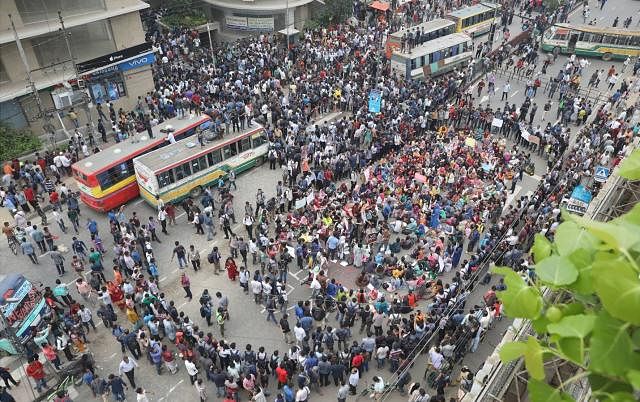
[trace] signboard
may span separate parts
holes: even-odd
[[[381,109],[381,99],[382,93],[378,90],[371,90],[369,96],[369,103],[368,101],[369,112],[374,113],[380,113]]]
[[[274,29],[274,17],[247,17],[247,28],[253,30],[259,30],[266,31],[264,30],[273,31]]]
[[[581,185],[577,185],[572,192],[569,200],[566,205],[566,209],[570,212],[582,215],[586,212],[590,202],[593,198],[591,192]]]
[[[146,53],[152,52],[152,44],[145,42],[145,43],[128,48],[99,57],[79,63],[77,65],[78,72],[81,73],[96,69]]]
[[[232,16],[226,16],[225,19],[225,23],[228,28],[237,29],[247,29],[248,25],[247,19],[246,17]]]
[[[503,120],[498,118],[493,118],[492,122],[492,126],[499,128],[501,128],[503,124]]]
[[[29,329],[30,327],[39,323],[40,319],[40,315],[45,305],[44,299],[37,289],[22,275],[15,275],[4,280],[1,286],[4,292],[1,297],[3,309],[2,313],[6,320],[7,325],[13,327],[16,335],[19,338],[31,335]],[[9,302],[8,299],[13,300]]]
[[[125,71],[137,68],[154,63],[155,61],[155,53],[149,53],[148,54],[142,55],[134,59],[123,62],[118,65],[118,69],[121,71]]]
[[[594,181],[599,182],[605,182],[608,178],[610,174],[610,168],[605,167],[601,166],[597,166],[595,167],[594,176]]]

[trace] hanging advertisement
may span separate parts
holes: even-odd
[[[234,16],[226,16],[225,19],[225,23],[228,28],[235,29],[247,29],[247,23],[248,25],[247,19],[246,17]]]
[[[247,29],[253,30],[270,31],[274,31],[274,17],[247,17]]]

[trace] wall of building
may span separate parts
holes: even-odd
[[[110,19],[111,23],[112,31],[116,46],[116,50],[120,50],[140,44],[144,42],[145,35],[139,13],[131,13],[115,17]]]

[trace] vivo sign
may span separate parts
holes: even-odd
[[[136,68],[151,64],[155,61],[155,57],[154,53],[149,53],[144,55],[143,55],[131,60],[126,61],[119,64],[118,63],[118,67],[120,71],[125,71]]]

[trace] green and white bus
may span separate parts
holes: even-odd
[[[604,60],[618,59],[625,60],[627,56],[636,57],[640,55],[640,32],[626,29],[585,25],[576,25],[561,23],[551,27],[544,33],[542,41],[542,49],[548,52],[582,55],[593,57],[600,57]]]
[[[226,177],[229,171],[233,170],[238,174],[262,163],[268,151],[268,141],[263,126],[255,126],[238,134],[200,146],[196,140],[192,138],[185,139],[138,157],[133,161],[136,178],[142,198],[153,207],[157,206],[156,195],[166,203],[177,202],[188,197],[197,197],[202,193],[203,189],[216,183],[220,177]]]
[[[473,56],[472,49],[472,41],[471,37],[463,33],[456,33],[435,39],[412,49],[411,53],[403,53],[398,51],[394,51],[391,57],[391,71],[407,79],[421,79],[428,76],[433,77],[451,71],[457,67],[464,67]]]

